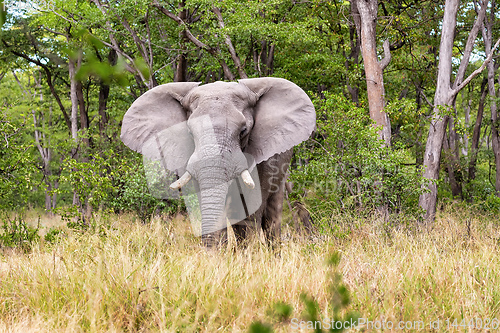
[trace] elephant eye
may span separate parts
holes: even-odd
[[[245,127],[244,126],[240,133],[240,137],[243,137],[246,133],[247,128]]]

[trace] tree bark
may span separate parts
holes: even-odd
[[[85,105],[85,101],[83,91],[83,85],[81,81],[76,81],[76,92],[78,104],[79,116],[80,121],[81,141],[83,147],[86,151],[90,146],[90,141],[88,133],[89,125],[89,119],[87,110]],[[87,151],[82,155],[83,161],[88,161],[87,155]]]
[[[26,60],[29,62],[41,67],[44,71],[46,76],[47,83],[51,92],[57,103],[62,113],[65,120],[67,126],[70,131],[71,129],[71,121],[69,116],[55,88],[52,78],[52,73],[49,67],[45,64],[36,59],[33,59],[26,55],[22,53],[18,52],[14,50],[11,50],[12,54],[13,54]],[[9,45],[3,40],[4,45],[9,48]]]
[[[158,84],[154,75],[153,66],[153,51],[151,41],[151,36],[149,26],[149,10],[143,19],[143,21],[147,31],[147,37],[142,39],[129,23],[125,17],[118,12],[115,8],[108,4],[101,3],[100,0],[91,0],[106,18],[111,17],[112,20],[106,19],[105,23],[103,27],[108,30],[109,33],[110,43],[100,39],[101,42],[115,51],[129,61],[129,63],[125,63],[126,69],[131,73],[140,78],[141,84],[147,87],[146,91],[158,85]],[[111,21],[117,21],[114,19],[118,19],[119,23],[125,28],[132,38],[136,47],[137,51],[130,54],[123,50],[121,46],[118,42],[115,36],[115,30]],[[148,67],[149,72],[147,78],[136,63],[137,52]]]
[[[453,128],[451,117],[448,123],[449,126],[448,131],[448,138],[444,138],[443,147],[445,154],[446,167],[448,175],[449,181],[450,186],[453,198],[462,197],[462,191],[461,180],[457,178],[456,171],[459,165],[459,161],[456,156],[455,152],[456,153],[455,149],[456,145],[454,137],[456,134]]]
[[[78,109],[77,82],[75,77],[77,69],[76,64],[74,59],[70,58],[68,64],[69,75],[70,83],[70,89],[71,111],[71,119],[70,117],[71,125],[71,136],[76,146],[78,138]]]
[[[419,125],[415,142],[416,167],[417,171],[421,170],[423,165],[423,159],[424,149],[422,141],[423,133],[423,127],[422,125],[423,121],[419,121]],[[416,91],[416,97],[417,111],[421,110],[422,106],[422,95],[425,99],[425,96],[422,91],[422,81],[415,83]],[[423,117],[419,112],[419,117]]]
[[[419,199],[419,205],[425,210],[424,221],[434,221],[435,217],[437,200],[437,186],[436,182],[439,177],[439,166],[441,155],[441,150],[443,143],[448,116],[442,114],[443,108],[451,104],[451,95],[450,79],[452,67],[452,53],[455,27],[456,25],[456,16],[459,5],[459,0],[447,0],[445,4],[445,9],[443,21],[439,55],[438,74],[437,85],[434,100],[434,106],[424,157],[424,177],[430,180],[427,184],[427,190],[430,191],[422,194]]]
[[[483,118],[484,108],[486,99],[488,92],[486,88],[488,81],[487,79],[484,79],[481,85],[481,95],[479,103],[477,115],[473,131],[472,139],[469,157],[470,155],[468,170],[468,174],[467,183],[468,187],[475,178],[476,174],[476,170],[477,156],[479,148],[481,126]],[[473,198],[469,190],[468,202],[472,202]]]
[[[75,59],[69,57],[68,65],[70,84],[71,115],[71,135],[73,142],[74,146],[71,151],[72,158],[77,159],[78,135],[78,109],[77,82],[76,77],[77,65]],[[80,207],[80,201],[76,190],[73,190],[73,205]]]
[[[500,139],[499,135],[500,125],[498,119],[498,113],[496,100],[495,79],[495,66],[492,60],[487,65],[487,69],[488,73],[487,77],[488,83],[488,91],[490,98],[491,126],[492,126],[491,135],[492,148],[495,160],[496,174],[495,186],[496,196],[500,198]],[[484,25],[482,30],[485,47],[485,52],[487,56],[493,53],[492,46],[493,39],[492,36],[495,19],[495,15],[494,11],[495,7],[495,1],[493,0],[491,5],[492,9],[489,19],[485,16],[484,21]]]
[[[224,33],[224,36],[225,42],[227,46],[232,59],[237,69],[239,75],[241,79],[244,79],[249,78],[248,77],[241,63],[241,61],[239,57],[236,53],[236,51],[229,36],[229,35]],[[219,9],[220,8],[214,7],[213,10],[217,18],[219,25],[220,29],[224,29],[225,27],[222,15]]]
[[[175,74],[174,75],[174,82],[187,82],[187,55],[184,49],[185,42],[188,40],[185,30],[184,30],[179,33],[179,38],[181,45],[181,50],[178,56]],[[185,7],[185,1],[180,1],[179,7],[181,10],[179,14],[179,18],[185,23],[187,16],[187,10],[183,7]]]
[[[469,97],[468,101],[465,96],[463,89],[462,92],[462,97],[464,113],[464,123],[466,128],[469,128],[470,124],[470,111],[471,113],[473,98]],[[462,137],[460,137],[461,148],[461,152],[463,156],[468,156],[469,150],[468,152],[469,142],[469,137],[468,133],[464,133]],[[470,93],[474,90],[474,86],[470,84],[469,89]]]
[[[101,78],[99,86],[99,103],[98,107],[99,121],[99,132],[101,138],[107,138],[106,131],[106,127],[108,122],[108,118],[106,110],[107,110],[107,104],[109,96],[110,88],[109,84],[108,84]],[[110,65],[114,66],[117,61],[117,54],[114,49],[110,49],[108,55],[108,61]]]
[[[50,139],[46,137],[46,131],[40,131],[39,127],[45,127],[45,120],[42,112],[39,117],[34,109],[32,112],[34,124],[34,130],[35,144],[40,154],[42,161],[42,170],[44,178],[44,181],[47,187],[45,191],[45,211],[52,215],[52,210],[56,205],[56,197],[51,194],[54,187],[52,183],[52,174],[51,170],[52,150],[50,147]],[[39,95],[40,101],[43,102],[43,92],[41,82],[41,73],[40,78],[37,80],[35,75],[34,78],[36,83],[34,95],[36,94],[36,88],[40,88]],[[51,126],[52,106],[49,109],[49,120],[48,125]]]
[[[428,179],[427,183],[423,185],[426,192],[421,195],[419,199],[419,205],[425,212],[423,217],[425,222],[429,223],[434,221],[436,212],[437,196],[437,184],[436,182],[439,178],[439,168],[444,137],[449,116],[443,111],[448,110],[453,104],[457,94],[476,76],[483,71],[485,67],[491,60],[491,53],[486,59],[479,69],[476,70],[464,80],[462,80],[470,58],[463,56],[453,87],[451,87],[450,82],[452,71],[452,64],[453,46],[456,24],[456,17],[459,6],[459,0],[446,0],[443,21],[439,54],[438,75],[431,122],[424,157],[424,172],[423,176]],[[465,46],[466,54],[471,54],[467,51],[473,48],[469,45],[474,43],[478,30],[474,28],[483,20],[487,1],[485,1],[468,38],[466,48]],[[500,41],[500,39],[495,46],[495,49]]]
[[[348,72],[350,69],[350,61],[353,61],[355,65],[359,64],[360,43],[360,39],[356,32],[356,27],[351,25],[349,29],[350,42],[351,50],[348,57],[344,50],[343,53],[345,59],[345,67]],[[357,105],[359,106],[359,86],[350,82],[350,79],[347,75],[346,80],[346,84],[348,91],[351,96],[351,100]],[[352,15],[359,17],[356,6],[352,6],[352,10],[357,11]]]
[[[366,78],[370,117],[376,124],[379,128],[379,138],[384,141],[386,146],[390,146],[391,132],[389,117],[383,110],[385,103],[385,92],[383,78],[383,71],[390,61],[390,53],[388,39],[384,43],[384,58],[379,62],[376,50],[376,24],[378,9],[378,0],[357,0],[353,2],[359,14],[359,19],[354,19],[358,24],[358,31],[361,37],[361,46]]]
[[[101,138],[103,138],[107,137],[106,134],[106,128],[108,121],[107,112],[106,114],[107,105],[108,97],[109,99],[110,86],[101,80],[99,90],[99,104],[98,108],[99,118],[99,131]]]

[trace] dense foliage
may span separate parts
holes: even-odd
[[[341,95],[328,94],[317,102],[318,128],[313,138],[299,147],[296,152],[296,166],[290,175],[296,187],[306,191],[293,193],[308,203],[318,220],[335,223],[329,219],[338,211],[354,210],[359,214],[369,214],[376,209],[394,213],[404,212],[414,216],[418,215],[418,198],[421,191],[421,172],[413,161],[411,153],[399,142],[392,147],[384,147],[378,139],[377,132],[364,108],[358,107]]]
[[[314,211],[315,219],[329,224],[333,223],[329,217],[335,211],[352,211],[360,215],[382,210],[387,215],[396,216],[402,212],[415,218],[419,215],[418,198],[421,193],[423,152],[435,86],[443,3],[431,1],[412,2],[398,1],[380,2],[376,39],[382,55],[382,41],[389,39],[392,59],[384,71],[386,110],[391,120],[392,144],[386,147],[377,139],[377,131],[368,114],[367,96],[363,61],[361,57],[359,31],[354,23],[351,3],[346,1],[220,1],[215,8],[211,1],[71,1],[5,2],[5,19],[2,23],[0,53],[0,209],[12,210],[27,207],[42,207],[49,211],[71,211],[74,216],[85,219],[100,210],[133,211],[144,221],[163,208],[172,214],[183,209],[180,202],[159,200],[148,192],[140,158],[119,141],[120,122],[129,105],[143,92],[159,84],[175,81],[202,81],[231,80],[244,77],[277,76],[292,80],[307,91],[316,104],[318,116],[317,130],[310,140],[297,148],[290,174],[295,186],[287,199],[303,202]],[[490,139],[493,127],[488,112],[493,99],[482,98],[485,86],[480,75],[458,97],[449,114],[451,122],[445,139],[448,143],[442,162],[439,190],[441,200],[459,199],[493,213],[500,210],[500,193],[494,188],[496,169]],[[459,58],[475,16],[469,4],[462,4],[458,17],[455,57]],[[481,64],[485,45],[479,42],[474,45],[472,71]],[[472,133],[479,126],[478,147],[473,147]],[[485,111],[474,121],[480,108]],[[496,23],[494,13],[488,22]]]

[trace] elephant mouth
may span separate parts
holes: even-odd
[[[191,180],[192,176],[189,172],[190,171],[186,171],[178,180],[172,183],[169,187],[173,190],[178,190],[182,188],[184,186]],[[246,168],[240,175],[244,184],[250,189],[254,189],[255,188],[255,184],[250,173]]]
[[[181,177],[170,185],[170,189],[175,190],[179,190],[189,182],[191,178],[197,179],[202,189],[229,182],[233,179],[241,178],[244,185],[251,189],[255,188],[255,181],[253,180],[249,170],[249,165],[254,167],[253,158],[249,155],[247,156],[238,149],[234,149],[233,152],[227,151],[220,154],[207,154],[207,149],[201,149],[195,151],[189,160],[184,173]]]

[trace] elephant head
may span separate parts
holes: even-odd
[[[169,186],[173,189],[178,189],[185,185],[193,176],[199,185],[202,235],[211,233],[221,228],[221,213],[224,209],[229,182],[239,176],[248,188],[252,188],[256,185],[248,170],[276,154],[285,152],[309,137],[315,127],[315,113],[314,108],[308,96],[301,88],[289,81],[277,78],[242,79],[238,82],[217,82],[204,85],[197,83],[168,83],[151,89],[136,100],[124,116],[121,134],[121,139],[127,146],[152,160],[160,160],[165,168],[181,177]]]

